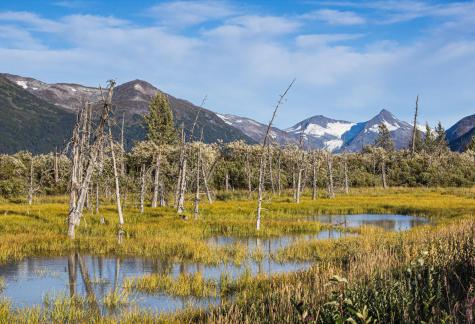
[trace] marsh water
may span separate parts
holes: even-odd
[[[19,262],[0,265],[0,277],[4,279],[5,287],[0,293],[0,298],[8,298],[14,307],[41,305],[45,297],[70,296],[74,295],[93,296],[100,306],[105,295],[122,287],[123,278],[136,278],[148,274],[165,274],[176,277],[180,274],[200,272],[204,278],[219,280],[223,272],[233,278],[237,278],[245,272],[255,275],[259,273],[271,275],[277,273],[298,271],[309,267],[311,263],[291,262],[280,263],[272,259],[272,254],[300,240],[336,239],[349,234],[336,229],[329,229],[318,233],[276,237],[267,239],[251,238],[238,238],[219,236],[208,239],[208,244],[218,246],[233,244],[243,244],[247,249],[249,255],[258,248],[263,256],[259,261],[249,257],[239,265],[231,263],[223,263],[216,265],[209,265],[190,263],[175,263],[169,260],[153,259],[106,257],[75,254],[61,257],[29,257]],[[335,225],[353,227],[364,225],[372,225],[381,227],[387,230],[397,231],[406,230],[416,226],[428,223],[427,218],[397,215],[339,215],[337,216],[317,216],[306,219]],[[132,293],[129,298],[132,304],[158,312],[173,311],[190,306],[195,307],[206,307],[220,302],[220,298],[175,297],[161,293],[152,294]],[[101,306],[102,312],[107,310]]]

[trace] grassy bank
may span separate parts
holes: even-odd
[[[190,310],[179,313],[160,316],[133,308],[123,312],[120,318],[122,322],[152,322],[156,321],[199,322],[331,322],[352,319],[359,322],[408,322],[433,321],[462,322],[468,318],[475,302],[475,189],[398,189],[385,190],[365,189],[354,190],[350,195],[340,195],[335,199],[319,198],[316,202],[305,196],[301,204],[295,204],[285,195],[266,202],[261,232],[254,231],[255,202],[244,200],[246,193],[228,193],[211,205],[202,202],[200,220],[182,220],[172,208],[146,209],[143,215],[127,201],[125,212],[125,239],[120,245],[117,241],[117,217],[112,202],[103,200],[100,214],[88,212],[78,228],[76,241],[68,241],[66,234],[67,197],[40,197],[33,206],[14,201],[0,202],[0,263],[32,256],[64,255],[73,251],[97,255],[137,256],[166,258],[176,261],[216,264],[223,261],[239,263],[248,254],[239,243],[221,247],[207,244],[207,239],[215,235],[268,237],[280,235],[317,232],[327,226],[315,222],[302,220],[301,216],[321,214],[393,213],[428,216],[435,225],[417,227],[407,232],[391,233],[370,227],[358,229],[359,235],[338,240],[300,241],[276,253],[273,258],[282,261],[307,261],[316,262],[312,269],[292,274],[254,278],[247,276],[234,280],[225,278],[215,281],[206,280],[198,275],[181,276],[175,279],[164,276],[150,276],[125,282],[127,288],[153,293],[158,291],[180,296],[201,296],[234,295],[235,299],[205,312]],[[115,322],[118,317],[103,317],[89,306],[88,300],[64,298],[53,301],[41,308],[15,310],[6,302],[0,302],[0,320],[26,322]],[[121,303],[120,296],[108,296],[110,305]],[[105,225],[100,222],[101,214],[105,219]]]

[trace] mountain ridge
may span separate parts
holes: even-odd
[[[408,147],[412,133],[412,125],[395,117],[389,110],[383,109],[369,120],[356,122],[330,118],[320,114],[305,119],[283,130],[273,126],[270,133],[271,142],[280,145],[298,145],[303,137],[303,146],[308,149],[325,149],[335,152],[358,152],[365,146],[373,144],[378,135],[378,127],[382,122],[386,125],[395,144],[396,150]],[[211,143],[220,141],[227,142],[242,140],[250,144],[261,143],[268,125],[246,117],[229,114],[217,113],[205,108],[201,108],[186,100],[165,93],[169,100],[175,120],[176,129],[185,126],[185,132],[189,132],[198,112],[198,128],[203,128],[204,142]],[[35,107],[46,107],[44,111],[51,110],[54,105],[58,114],[74,115],[80,106],[86,102],[100,103],[102,89],[75,83],[57,83],[49,84],[33,78],[4,73],[0,77],[10,82],[10,91],[13,84],[24,96],[25,92],[37,98],[39,102],[30,98]],[[114,116],[116,124],[121,124],[122,115],[125,121],[126,147],[130,149],[134,142],[146,139],[144,117],[148,112],[148,105],[153,96],[160,90],[145,80],[135,79],[116,86],[113,94]],[[462,150],[475,132],[475,114],[462,119],[447,131],[447,139],[452,150]],[[68,140],[64,132],[60,132],[64,143]],[[41,118],[47,118],[42,109]],[[63,117],[69,121],[73,117]],[[425,129],[420,124],[417,129]],[[10,126],[4,125],[5,130]],[[43,152],[48,148],[42,147]],[[116,126],[115,133],[119,133]],[[36,148],[30,150],[37,152]],[[10,142],[16,139],[10,138]]]

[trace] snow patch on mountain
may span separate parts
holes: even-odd
[[[333,139],[335,140],[330,140],[325,142],[325,148],[328,150],[333,152],[334,151],[342,147],[344,142],[340,139]]]
[[[232,125],[232,123],[231,119],[224,115],[220,114],[216,114],[217,116],[223,120],[226,124],[231,125]]]
[[[383,123],[387,128],[390,131],[395,131],[401,127],[397,124],[398,123],[392,124],[390,123],[385,120],[384,119]],[[376,124],[374,125],[367,130],[375,133],[379,133],[379,125],[381,124]]]
[[[18,83],[16,84],[20,86],[24,89],[28,89],[28,86],[26,81],[20,80],[15,82]]]
[[[331,135],[340,138],[344,133],[351,129],[356,123],[329,122],[325,127],[315,124],[309,124],[304,131],[305,134],[320,137],[318,136]]]

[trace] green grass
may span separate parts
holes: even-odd
[[[205,264],[228,262],[241,263],[247,256],[257,261],[263,259],[263,250],[248,251],[240,244],[219,247],[207,243],[207,239],[216,235],[265,238],[278,236],[318,232],[329,227],[316,222],[302,220],[303,216],[325,214],[391,213],[428,216],[435,225],[418,227],[406,232],[391,233],[369,226],[354,231],[359,234],[338,240],[301,240],[271,256],[278,261],[306,261],[317,262],[310,270],[289,274],[253,277],[248,272],[235,280],[223,273],[219,281],[206,280],[200,274],[180,276],[176,278],[160,275],[152,275],[126,281],[126,290],[135,290],[150,293],[166,293],[177,296],[235,296],[235,298],[207,311],[187,310],[176,314],[154,315],[143,310],[127,308],[121,315],[121,322],[189,321],[224,322],[260,321],[291,322],[313,319],[323,322],[367,315],[381,322],[411,319],[441,321],[446,317],[453,321],[462,319],[461,310],[471,299],[474,287],[475,189],[417,189],[395,188],[387,190],[373,189],[353,189],[350,195],[340,195],[335,199],[318,198],[315,202],[305,195],[300,204],[293,203],[287,194],[264,202],[262,231],[255,231],[255,200],[247,201],[245,192],[236,192],[225,195],[226,200],[214,202],[211,206],[203,201],[199,221],[180,219],[172,208],[146,209],[143,215],[127,201],[125,213],[125,238],[120,245],[117,240],[117,217],[113,203],[104,199],[101,212],[107,222],[100,224],[100,216],[87,212],[76,232],[76,239],[72,241],[66,237],[67,197],[40,197],[32,207],[17,201],[0,201],[0,264],[32,256],[47,256],[64,255],[74,252],[97,255],[138,256],[168,259],[177,262],[197,262]],[[35,323],[64,321],[83,322],[116,322],[115,317],[102,317],[89,308],[87,301],[62,298],[37,308],[14,310],[6,301],[0,302],[0,319]],[[112,308],[127,304],[127,298],[116,293],[106,296],[105,303]],[[414,269],[424,281],[417,282],[405,273],[408,268]],[[331,282],[334,274],[346,278],[348,283]],[[353,306],[342,303],[341,293],[350,298]],[[427,251],[423,265],[418,267],[413,265]],[[466,276],[461,287],[454,278],[462,275]],[[423,308],[411,309],[409,304],[411,300]],[[432,283],[433,291],[424,290],[428,283]],[[193,211],[190,202],[186,209]],[[414,317],[419,312],[421,317]]]

